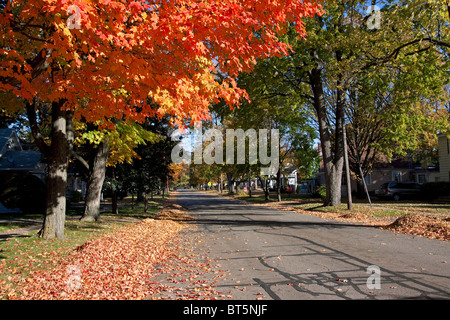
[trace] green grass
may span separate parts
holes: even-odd
[[[372,206],[372,207],[368,204],[353,203],[352,212],[364,213],[368,216],[375,217],[398,216],[408,213],[403,210],[399,210],[387,208],[383,208]],[[296,208],[314,212],[321,212],[326,213],[328,212],[341,214],[348,213],[347,204],[342,204],[338,206],[328,207],[324,207],[321,202],[311,202],[309,203],[305,203],[298,205],[293,206]]]
[[[365,214],[370,217],[394,217],[403,215],[419,213],[426,214],[450,215],[450,204],[438,204],[416,201],[402,201],[398,202],[392,201],[381,201],[375,198],[372,201],[372,206],[364,199],[354,199],[352,212],[361,213]],[[324,207],[321,199],[312,197],[311,195],[305,195],[301,194],[293,195],[283,194],[281,203],[287,206],[312,212],[325,213],[332,213],[343,214],[348,212],[346,203],[333,207]],[[253,203],[265,203],[263,192],[259,190],[254,192],[252,198],[248,197],[248,193],[241,192],[236,195],[228,195],[235,198]],[[276,201],[276,193],[270,192],[270,201]],[[218,193],[215,191],[209,191],[212,193]],[[225,192],[223,195],[227,195]]]
[[[13,230],[20,228],[26,227],[32,225],[31,223],[21,222],[13,221],[8,222],[0,223],[0,233],[1,233]]]
[[[142,218],[146,218],[151,217],[158,213],[159,210],[162,206],[162,201],[158,200],[156,201],[148,200],[148,208],[146,213],[145,211],[144,204],[140,202],[132,206],[129,204],[125,207],[118,207],[119,215],[117,215],[121,217]],[[104,215],[109,215],[113,216],[112,214],[112,210],[108,210],[104,212]]]

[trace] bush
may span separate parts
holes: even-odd
[[[83,201],[83,196],[81,192],[75,190],[71,192],[70,201],[73,202],[79,202]]]
[[[442,196],[450,196],[450,182],[430,182],[428,183],[424,183],[421,187],[421,192],[423,196],[426,200],[432,200]]]
[[[326,199],[326,186],[324,185],[322,185],[316,189],[316,193],[322,200],[323,201],[327,200]]]
[[[19,208],[23,214],[45,214],[46,189],[45,184],[38,177],[31,175],[15,175],[5,184],[0,186],[0,201],[8,208]]]

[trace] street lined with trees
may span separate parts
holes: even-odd
[[[215,185],[220,193],[239,194],[235,187],[245,186],[249,199],[258,185],[265,204],[272,204],[271,195],[281,204],[284,193],[297,193],[297,179],[316,181],[318,172],[323,173],[324,183],[310,192],[323,200],[317,208],[303,207],[308,201],[298,203],[302,210],[341,211],[343,199],[347,199],[349,214],[368,210],[366,206],[352,211],[351,180],[356,181],[358,197],[369,196],[365,182],[379,162],[407,158],[417,167],[438,166],[438,136],[450,135],[450,3],[446,0],[380,0],[362,1],[312,0],[226,0],[218,1],[188,0],[152,1],[110,0],[0,0],[0,128],[14,129],[25,149],[40,152],[44,178],[40,181],[30,169],[22,170],[13,156],[9,136],[0,140],[0,202],[10,206],[40,197],[39,205],[25,204],[23,216],[42,217],[42,226],[31,247],[45,248],[39,241],[63,240],[79,227],[83,238],[76,241],[80,261],[114,242],[106,255],[121,254],[121,271],[135,259],[140,268],[153,268],[159,257],[165,259],[176,250],[165,246],[182,228],[178,223],[162,222],[157,213],[165,202],[171,187],[212,189]],[[111,198],[111,215],[120,217],[121,210],[131,214],[123,219],[127,223],[139,216],[158,218],[129,228],[124,237],[130,248],[120,246],[120,231],[90,243],[82,244],[87,229],[102,229],[102,193]],[[152,261],[143,259],[133,234],[136,230],[157,240],[160,246],[144,249]],[[428,219],[422,230],[432,229],[433,237],[448,241],[449,221],[442,218],[434,224]],[[138,290],[129,295],[121,289],[117,297],[143,297],[149,293],[148,272],[140,272]],[[186,141],[174,139],[174,132],[196,133],[196,122],[214,134]],[[174,163],[174,150],[189,152],[200,149],[204,154],[187,162]],[[201,195],[182,200],[201,216],[209,210],[197,210],[195,205],[206,206]],[[83,193],[68,188],[70,175],[85,183]],[[81,225],[68,220],[71,202],[76,203]],[[169,215],[186,217],[180,204],[168,203]],[[427,195],[447,192],[447,181],[441,181],[442,185],[428,187]],[[307,229],[310,223],[322,226],[324,222],[301,220],[293,229]],[[30,285],[51,277],[51,273],[38,273],[43,276],[29,281]],[[270,173],[266,161],[276,159],[276,170]],[[0,249],[0,284],[7,283],[1,276],[4,260]],[[58,269],[58,275],[70,266],[72,256]],[[16,293],[9,289],[0,292],[10,298],[17,298]],[[287,185],[287,177],[295,170],[294,185]],[[22,262],[6,267],[12,275]],[[277,220],[273,225],[293,237],[281,224]],[[361,239],[364,229],[358,230],[355,239]],[[342,235],[340,227],[332,225],[333,231]],[[232,144],[219,143],[231,136]],[[213,204],[222,202],[205,195]],[[45,297],[35,291],[29,297]],[[113,287],[104,286],[102,296]],[[131,288],[134,280],[124,279]],[[407,223],[423,223],[412,218]],[[442,295],[440,287],[432,293]],[[257,150],[258,156],[252,156],[251,150]],[[114,220],[108,215],[107,224]]]

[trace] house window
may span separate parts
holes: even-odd
[[[401,171],[393,171],[392,174],[392,180],[397,182],[401,182],[402,180],[402,176]]]
[[[426,182],[426,175],[424,174],[418,174],[417,177],[417,183],[422,184]]]

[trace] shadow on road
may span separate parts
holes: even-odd
[[[177,203],[189,208],[189,213],[195,220],[188,222],[202,227],[196,232],[205,232],[212,247],[211,251],[218,252],[216,260],[231,270],[233,277],[240,280],[239,288],[246,287],[245,291],[236,288],[236,282],[221,283],[216,286],[221,290],[233,292],[238,298],[253,299],[257,288],[262,288],[267,296],[275,300],[298,299],[450,299],[450,278],[441,259],[446,257],[445,247],[439,247],[440,243],[418,238],[411,244],[411,238],[396,239],[392,246],[388,243],[394,239],[393,234],[387,231],[377,230],[375,226],[326,220],[312,216],[291,214],[271,208],[255,206],[207,194],[190,192],[177,194]],[[379,265],[381,272],[381,289],[370,289],[367,285],[370,274],[366,269],[372,265]],[[434,252],[437,256],[428,256],[428,252]]]

